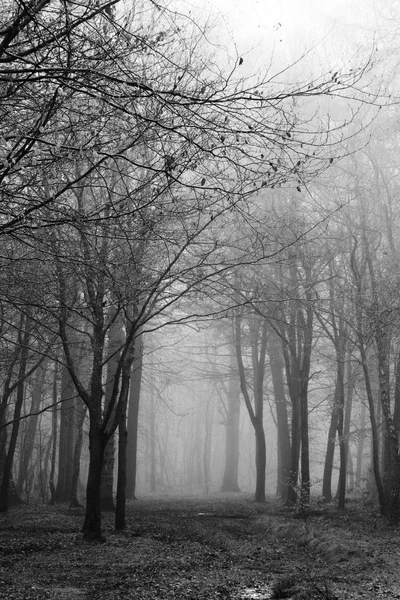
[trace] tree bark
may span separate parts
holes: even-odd
[[[69,372],[66,366],[63,366],[61,380],[61,405],[60,416],[59,439],[58,476],[55,497],[55,502],[69,502],[71,498],[73,473],[74,467],[74,450],[76,433],[75,418],[75,410],[78,401],[76,397],[77,393]]]
[[[332,502],[332,477],[334,457],[338,419],[338,412],[337,408],[338,400],[338,390],[339,382],[337,377],[336,381],[333,404],[331,414],[330,424],[328,433],[327,446],[325,457],[323,476],[322,496],[325,502]]]
[[[207,496],[210,490],[210,475],[211,471],[210,467],[212,446],[213,414],[213,405],[210,396],[205,404],[204,425],[204,446],[203,457],[204,479],[204,492]]]
[[[137,456],[138,428],[140,397],[143,361],[143,334],[139,331],[135,339],[135,357],[133,362],[130,386],[128,406],[127,443],[127,476],[126,495],[128,499],[135,500],[136,486]]]
[[[241,389],[249,415],[255,434],[255,453],[256,473],[255,500],[258,502],[265,502],[266,453],[265,434],[263,424],[263,411],[264,395],[263,390],[265,370],[265,364],[267,344],[267,320],[254,314],[249,318],[249,330],[251,353],[251,361],[253,376],[253,383],[254,408],[251,400],[248,387],[242,352],[242,348],[241,315],[235,316],[235,342]]]
[[[289,301],[288,313],[279,315],[279,329],[275,328],[282,340],[282,346],[287,380],[292,408],[292,422],[291,461],[290,478],[288,492],[288,503],[295,504],[299,496],[303,508],[309,505],[310,489],[309,446],[308,417],[308,388],[310,372],[313,332],[312,279],[310,266],[304,261],[304,257],[300,255],[302,260],[301,264],[305,277],[299,276],[299,267],[296,260],[290,264],[291,283],[293,288],[292,292],[296,297],[299,293],[299,281],[304,289],[305,303],[294,300]],[[300,494],[297,493],[299,469],[299,457],[301,470]]]
[[[31,415],[28,420],[26,428],[23,435],[23,441],[21,445],[21,454],[20,467],[16,484],[18,495],[21,497],[23,493],[23,489],[25,486],[26,500],[29,501],[30,491],[30,486],[28,482],[29,468],[32,459],[38,420],[38,411],[42,400],[44,381],[46,373],[46,366],[42,364],[35,373],[32,394],[30,411]]]
[[[118,470],[117,483],[116,500],[115,523],[115,528],[118,532],[126,529],[126,505],[127,473],[127,447],[128,433],[126,419],[126,412],[121,417],[118,430],[119,434],[118,447]]]
[[[29,350],[29,343],[32,323],[30,316],[25,317],[23,330],[20,335],[20,343],[21,347],[20,360],[18,370],[18,381],[11,434],[7,453],[5,458],[0,489],[0,512],[5,512],[8,510],[12,476],[12,469],[15,452],[19,430],[21,412],[24,399],[25,387],[25,378],[26,374]],[[14,502],[18,499],[15,488],[15,485],[11,495],[14,495]]]
[[[56,406],[58,395],[58,366],[57,362],[54,362],[54,369],[52,393],[52,399],[53,405],[52,414],[51,447],[51,463],[49,479],[50,497],[49,503],[52,505],[55,503],[56,499],[55,474],[56,469],[57,455],[58,429],[58,412]]]
[[[341,381],[341,388],[342,386],[339,408],[338,429],[339,449],[340,463],[338,485],[338,491],[337,495],[338,507],[340,510],[345,508],[346,479],[347,459],[346,439],[344,433],[344,381]]]
[[[291,429],[291,454],[290,473],[287,498],[288,504],[296,504],[298,498],[297,487],[298,483],[301,437],[300,433],[301,429],[301,424],[300,401],[299,396],[291,398],[292,402]]]
[[[83,427],[86,414],[86,406],[81,400],[77,405],[76,409],[77,413],[76,419],[77,421],[76,425],[77,429],[73,460],[73,469],[71,487],[71,492],[70,507],[80,507],[81,505],[78,498],[78,486],[80,474],[80,462],[83,443]]]
[[[400,519],[400,465],[399,442],[399,431],[396,429],[390,406],[390,395],[389,372],[384,332],[379,325],[376,332],[376,336],[378,364],[378,369],[380,388],[380,399],[385,425],[386,459],[384,466],[383,484],[385,489],[385,496],[387,500],[388,517],[393,524],[397,524]]]
[[[150,455],[149,465],[150,467],[150,491],[155,494],[156,490],[156,414],[155,405],[154,388],[152,387],[150,391],[149,400],[149,426],[148,433],[149,437]]]
[[[101,433],[99,424],[100,415],[92,415],[89,433],[89,469],[86,490],[86,507],[85,518],[82,530],[84,539],[91,541],[100,541],[102,538],[101,523],[101,480],[104,457],[104,452],[107,441]]]
[[[230,360],[230,370],[226,401],[225,441],[225,459],[223,480],[221,492],[240,492],[238,481],[239,459],[239,435],[240,413],[240,383],[237,371],[237,363],[232,353]]]
[[[107,379],[105,387],[105,395],[104,410],[106,411],[115,392],[114,388],[115,378],[119,361],[121,348],[124,343],[124,335],[121,315],[117,314],[114,319],[109,329],[108,340],[107,375]],[[114,433],[110,438],[105,449],[102,477],[101,496],[101,504],[102,510],[106,510],[113,511],[115,508],[113,491],[114,487],[115,440]]]
[[[277,494],[286,502],[288,498],[288,488],[290,476],[291,456],[291,448],[286,397],[284,388],[282,346],[281,341],[272,329],[268,346],[269,360],[275,400],[277,429],[279,466],[277,477]]]
[[[255,428],[256,452],[256,477],[255,500],[257,502],[264,503],[266,498],[265,493],[266,471],[266,445],[264,428],[262,422],[258,422]]]
[[[308,412],[308,375],[306,380],[301,387],[300,406],[301,436],[301,455],[300,459],[301,467],[301,493],[300,498],[302,507],[305,508],[309,506],[311,485],[310,472],[309,449],[309,435]]]
[[[353,392],[354,386],[352,368],[350,360],[348,356],[347,363],[347,373],[346,396],[345,400],[344,413],[342,418],[343,422],[343,428],[339,422],[338,430],[340,455],[340,465],[338,485],[337,496],[339,509],[345,509],[346,484],[349,458],[349,440]]]
[[[135,345],[133,340],[126,359],[124,362],[121,379],[121,387],[117,413],[119,437],[118,452],[118,464],[117,487],[116,497],[115,526],[115,530],[124,530],[126,527],[126,498],[127,466],[127,409],[132,370],[132,365],[134,361],[135,351]]]
[[[364,448],[366,432],[365,433],[366,417],[366,407],[365,402],[361,401],[361,405],[360,424],[358,436],[357,458],[356,463],[356,473],[355,482],[357,486],[361,487],[363,478],[363,466]]]
[[[378,496],[378,498],[382,514],[387,515],[387,505],[379,467],[379,441],[378,430],[375,412],[375,405],[373,396],[366,351],[364,344],[364,338],[362,330],[362,319],[359,309],[358,312],[357,318],[358,324],[357,333],[358,337],[361,365],[363,369],[366,390],[369,408],[371,426],[372,440],[372,460],[373,470]]]
[[[332,477],[334,454],[335,450],[336,432],[339,436],[341,465],[344,458],[343,453],[343,417],[344,395],[344,364],[343,349],[344,351],[343,341],[337,338],[336,341],[336,379],[333,405],[329,430],[323,477],[323,485],[322,494],[326,502],[332,502]]]

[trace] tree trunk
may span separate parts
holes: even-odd
[[[397,351],[397,354],[395,364],[395,383],[394,398],[394,402],[393,417],[394,425],[397,431],[400,431],[400,347]]]
[[[122,371],[120,392],[117,415],[119,436],[118,453],[118,464],[117,487],[116,499],[115,530],[124,530],[126,527],[126,499],[127,467],[127,409],[130,385],[135,352],[134,342],[132,342],[131,347],[125,360]]]
[[[71,498],[73,472],[74,466],[74,452],[76,428],[75,425],[75,410],[78,401],[76,397],[77,393],[67,367],[63,365],[61,380],[61,404],[60,417],[59,440],[58,475],[55,497],[56,502],[69,502]]]
[[[330,426],[328,436],[327,450],[325,460],[323,479],[323,487],[322,494],[326,502],[332,502],[332,493],[331,489],[332,481],[333,462],[335,449],[336,432],[338,431],[340,448],[340,455],[341,465],[344,458],[343,453],[343,417],[344,395],[344,360],[343,353],[344,351],[343,340],[336,338],[336,378],[334,400],[332,410]]]
[[[3,391],[0,406],[0,484],[1,486],[7,454],[7,429],[6,425],[7,419],[7,414],[9,407],[9,403],[11,395],[18,385],[18,381],[13,384],[12,382],[14,371],[18,364],[21,365],[21,353],[23,347],[21,343],[17,343],[14,350],[8,358],[7,370],[2,375],[2,379]],[[23,335],[25,317],[21,312],[19,324],[19,342],[21,342],[21,338]]]
[[[347,486],[349,491],[353,492],[355,488],[355,481],[354,466],[352,453],[350,449],[350,445],[347,448]]]
[[[114,473],[115,451],[115,435],[113,434],[108,442],[105,450],[102,474],[101,497],[101,507],[103,511],[115,511],[114,496]]]
[[[360,424],[358,436],[357,458],[356,463],[356,473],[355,482],[358,487],[362,487],[363,473],[363,464],[364,448],[366,432],[365,433],[366,417],[366,407],[365,402],[361,401],[361,405]]]
[[[339,509],[344,509],[345,507],[346,483],[349,458],[349,439],[351,418],[353,391],[354,387],[353,376],[350,358],[347,359],[347,383],[346,388],[347,392],[345,401],[344,414],[342,418],[343,422],[343,428],[339,422],[338,428],[340,457],[340,465],[338,486],[337,495]]]
[[[127,441],[127,474],[126,495],[128,499],[135,499],[136,485],[137,457],[138,425],[140,398],[141,385],[143,361],[143,335],[140,331],[135,338],[135,358],[133,364],[130,385],[128,408]]]
[[[301,495],[300,499],[302,508],[309,507],[311,482],[310,477],[309,452],[309,435],[308,412],[308,393],[307,389],[308,385],[308,377],[307,379],[306,387],[302,386],[300,401],[300,409],[301,415],[300,417],[301,425]]]
[[[266,449],[265,434],[262,422],[258,422],[255,428],[256,450],[256,478],[255,501],[258,502],[265,502],[266,497],[265,494],[266,468]]]
[[[304,308],[295,301],[292,304],[286,322],[281,321],[281,338],[283,342],[282,346],[285,363],[286,376],[292,408],[291,449],[291,459],[290,478],[288,490],[288,503],[293,504],[297,503],[298,493],[299,457],[301,466],[300,499],[303,508],[309,504],[310,488],[308,413],[308,390],[313,334],[313,310],[311,302],[311,287],[305,294],[309,304]],[[311,276],[308,267],[304,267],[308,280]],[[297,267],[292,275],[295,282]]]
[[[149,418],[149,429],[148,436],[149,434],[150,456],[150,491],[155,494],[156,490],[156,414],[155,405],[154,388],[152,387],[150,391],[149,404],[150,411]]]
[[[126,527],[126,500],[127,478],[127,446],[128,434],[126,420],[126,412],[121,417],[118,430],[119,432],[118,455],[118,471],[117,484],[116,501],[115,524],[115,529],[122,532]]]
[[[124,333],[122,319],[119,313],[110,326],[108,340],[107,377],[105,388],[105,392],[104,413],[109,406],[111,399],[116,395],[116,390],[114,390],[115,378],[119,362],[121,348],[124,343]],[[102,476],[101,495],[101,504],[102,510],[108,510],[113,511],[115,508],[113,491],[114,487],[115,440],[115,435],[113,434],[107,444],[105,450]],[[113,416],[109,418],[112,420]]]
[[[387,505],[379,467],[379,445],[378,430],[375,412],[375,405],[372,390],[368,366],[366,353],[359,323],[359,347],[362,367],[363,369],[369,409],[371,426],[372,440],[372,462],[373,470],[380,508],[383,515],[387,515]]]
[[[400,461],[399,450],[398,431],[395,426],[390,407],[389,378],[389,371],[384,349],[378,341],[378,369],[380,384],[380,398],[385,426],[385,453],[386,457],[385,464],[383,482],[387,503],[388,515],[386,515],[393,524],[398,524],[400,517]]]
[[[21,454],[20,467],[16,486],[19,496],[22,496],[24,486],[25,486],[26,498],[28,502],[30,493],[28,482],[28,476],[30,463],[32,459],[38,420],[38,411],[42,400],[44,381],[46,373],[46,367],[43,363],[35,373],[30,411],[31,414],[28,421],[21,446]]]
[[[328,434],[327,447],[325,457],[323,480],[322,495],[325,502],[332,502],[332,476],[334,457],[336,437],[338,421],[337,401],[338,389],[338,378],[336,381],[334,397]]]
[[[291,457],[291,448],[285,390],[284,385],[283,370],[284,366],[283,362],[281,342],[275,332],[270,331],[270,341],[268,345],[269,360],[275,400],[277,429],[278,449],[277,495],[281,497],[286,502],[288,498],[288,488],[290,475]]]
[[[343,407],[341,407],[339,415],[338,426],[339,449],[340,461],[337,498],[338,504],[338,508],[343,510],[345,507],[346,479],[347,461],[347,456],[346,439],[344,433],[344,422]]]
[[[29,349],[29,345],[31,325],[31,319],[26,315],[23,332],[21,332],[21,349],[19,366],[18,371],[18,381],[11,434],[7,453],[5,458],[1,484],[0,489],[0,512],[7,512],[11,498],[8,496],[13,496],[13,504],[19,501],[14,484],[11,485],[12,479],[12,468],[19,430],[21,412],[24,399],[25,387],[25,380]]]
[[[78,499],[78,487],[80,472],[80,463],[83,441],[83,427],[86,414],[86,406],[81,400],[76,407],[77,413],[76,420],[77,432],[74,451],[73,462],[73,469],[71,487],[71,492],[70,507],[80,507],[81,505]]]
[[[52,444],[52,440],[51,435],[47,440],[45,445],[44,452],[40,452],[39,463],[38,485],[40,492],[40,496],[43,503],[47,502],[49,500],[48,491],[47,489],[49,472],[50,471],[49,467],[51,456]],[[40,446],[42,442],[40,439]]]
[[[298,496],[297,491],[299,467],[300,449],[301,440],[300,431],[301,426],[300,405],[299,397],[292,397],[291,436],[291,452],[290,475],[289,480],[287,502],[290,504],[296,504]]]
[[[16,496],[16,492],[15,485],[12,481],[12,469],[18,435],[21,411],[22,407],[25,387],[24,381],[21,381],[18,386],[13,418],[12,429],[8,448],[4,464],[2,479],[0,490],[0,512],[7,512],[10,502],[10,496]]]
[[[204,492],[207,496],[209,494],[210,486],[210,467],[212,444],[213,413],[213,408],[212,399],[208,398],[205,406],[204,423],[205,432],[204,443],[203,461],[204,475]]]
[[[51,449],[51,463],[49,479],[50,497],[49,503],[52,505],[55,503],[56,499],[55,474],[57,455],[58,427],[58,411],[56,406],[58,395],[58,365],[55,361],[54,366],[52,397],[53,407],[52,412]]]
[[[235,358],[232,354],[230,361],[230,372],[226,402],[227,409],[226,411],[225,434],[225,460],[223,480],[221,492],[240,492],[238,481],[239,459],[239,435],[240,413],[240,383],[237,371]]]
[[[159,435],[157,439],[157,444],[159,459],[159,469],[160,485],[170,487],[171,485],[167,464],[169,461],[168,449],[170,448],[169,435],[169,424],[168,420],[164,423],[163,432],[163,439],[161,439]]]
[[[86,507],[85,518],[82,530],[84,539],[91,541],[102,541],[101,522],[101,480],[104,457],[105,446],[107,441],[101,433],[98,423],[99,419],[96,415],[92,414],[90,419],[89,442],[89,468],[86,492]]]
[[[254,407],[251,400],[248,387],[243,359],[242,350],[241,316],[237,315],[235,319],[235,346],[239,372],[241,392],[242,392],[251,422],[254,428],[255,434],[256,487],[255,496],[255,500],[259,502],[265,502],[266,452],[265,434],[263,424],[264,392],[264,382],[267,342],[267,320],[256,315],[252,315],[249,321],[249,329],[251,353],[251,360],[253,375],[252,387],[253,385]]]

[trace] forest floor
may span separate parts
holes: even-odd
[[[242,494],[228,496],[221,494],[210,497],[184,498],[144,498],[128,505],[128,529],[123,533],[114,533],[111,512],[104,515],[105,543],[91,544],[84,542],[78,533],[83,521],[83,509],[69,509],[65,507],[23,506],[14,508],[0,516],[0,598],[10,600],[48,599],[53,600],[149,600],[260,600],[284,598],[325,600],[400,598],[400,530],[392,527],[373,510],[364,508],[360,501],[351,502],[345,512],[340,512],[332,505],[317,507],[306,514],[283,507],[277,500],[257,505],[249,496]]]

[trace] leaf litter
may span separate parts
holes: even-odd
[[[69,509],[65,506],[18,506],[0,517],[0,599],[15,600],[128,600],[132,599],[229,600],[261,600],[287,598],[295,600],[390,599],[400,598],[400,583],[398,577],[399,551],[399,531],[354,500],[344,512],[330,505],[302,514],[272,499],[264,504],[256,504],[245,494],[227,495],[220,494],[210,497],[167,498],[148,496],[128,505],[128,526],[124,533],[113,531],[113,514],[104,513],[105,544],[86,544],[78,533],[84,518],[82,509]]]

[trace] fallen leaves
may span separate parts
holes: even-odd
[[[353,507],[345,513],[326,507],[302,517],[276,502],[257,505],[246,495],[203,498],[160,500],[148,498],[130,505],[128,509],[128,529],[121,535],[112,530],[112,513],[105,514],[105,544],[94,546],[76,540],[82,519],[82,510],[71,511],[63,507],[17,507],[1,519],[0,538],[0,599],[15,600],[63,599],[74,600],[151,600],[206,600],[268,598],[269,591],[290,573],[292,590],[324,589],[324,581],[337,597],[345,590],[346,599],[400,598],[397,577],[398,554],[394,550],[393,531],[383,522],[372,531],[368,515]]]

